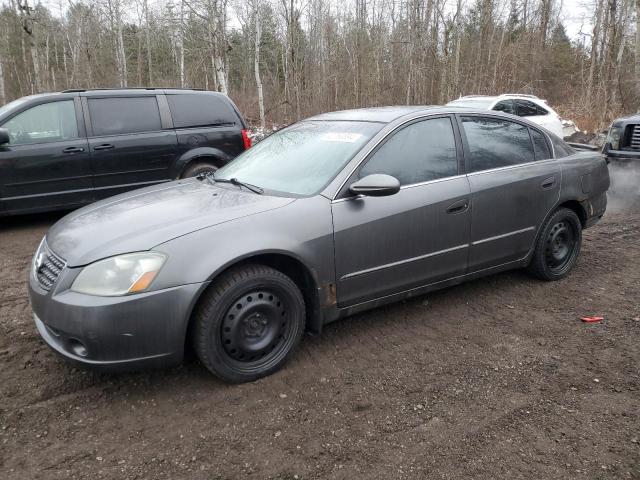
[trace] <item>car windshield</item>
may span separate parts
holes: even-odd
[[[453,106],[471,108],[477,109],[488,110],[492,103],[493,103],[493,99],[487,99],[483,98],[481,99],[461,99],[452,101],[446,104],[449,106]]]
[[[233,161],[216,172],[215,179],[234,179],[269,190],[296,195],[311,195],[320,191],[361,148],[371,138],[384,126],[380,123],[349,121],[315,121],[311,120],[298,123],[271,135],[240,155]]]

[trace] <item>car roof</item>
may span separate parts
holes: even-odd
[[[389,123],[399,118],[410,114],[421,113],[449,113],[460,109],[450,107],[434,106],[387,106],[383,107],[376,107],[345,110],[324,113],[305,119],[305,121],[315,120],[326,121],[361,121],[385,123]]]
[[[541,102],[545,103],[547,102],[543,99],[534,95],[526,94],[519,94],[505,93],[507,94],[493,95],[470,95],[462,96],[456,99],[451,100],[451,102],[468,100],[485,100],[492,101],[506,99],[523,99],[530,100],[534,102]]]
[[[69,89],[58,92],[49,92],[30,95],[21,97],[25,102],[30,101],[55,97],[93,96],[103,96],[154,95],[158,93],[171,94],[208,94],[226,97],[227,96],[219,92],[197,89],[166,88],[144,87],[134,88],[106,88],[84,89],[80,88],[76,89]]]

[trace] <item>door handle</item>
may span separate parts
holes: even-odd
[[[451,204],[445,211],[449,214],[455,214],[464,212],[468,209],[469,205],[469,201],[468,199],[464,199]]]
[[[80,147],[68,147],[64,149],[63,148],[63,153],[77,153],[84,152],[84,148]]]
[[[556,177],[554,176],[552,177],[550,177],[544,180],[541,185],[543,189],[547,189],[551,188],[555,185],[556,181]]]
[[[113,149],[115,145],[111,144],[101,144],[103,145],[98,145],[93,148],[94,151],[104,150]]]

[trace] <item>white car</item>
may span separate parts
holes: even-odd
[[[523,117],[540,125],[555,134],[560,138],[564,138],[563,131],[563,125],[560,117],[544,100],[532,95],[518,94],[505,94],[497,96],[489,96],[479,95],[465,96],[447,103],[447,106],[459,106],[469,108],[475,108],[483,110],[495,110]]]

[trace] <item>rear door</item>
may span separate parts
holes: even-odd
[[[370,174],[381,173],[392,175],[401,181],[401,189],[397,194],[385,197],[353,197],[344,192],[346,196],[332,202],[338,305],[347,306],[433,283],[463,274],[467,263],[470,221],[468,181],[464,175],[459,175],[458,145],[450,116],[415,121],[392,134],[354,173],[346,185]]]
[[[524,124],[503,118],[478,115],[458,115],[465,151],[465,165],[471,189],[471,246],[469,254],[469,271],[473,272],[524,258],[532,247],[539,226],[559,198],[561,179],[560,164],[553,159],[547,137],[539,131]]]
[[[89,120],[89,143],[92,159],[92,169],[96,195],[100,198],[171,179],[170,167],[176,156],[176,134],[162,118],[156,95],[114,97],[98,96],[88,96],[83,98],[85,112]]]
[[[52,209],[76,206],[93,201],[93,194],[88,146],[82,122],[82,114],[79,99],[68,98],[35,105],[17,113],[0,126],[9,130],[10,144],[0,146],[0,193],[5,211],[10,213]]]

